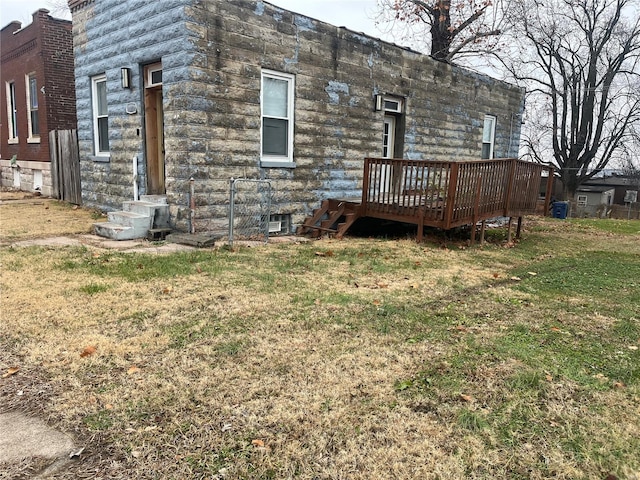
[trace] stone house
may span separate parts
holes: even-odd
[[[72,34],[72,25],[70,21],[51,17],[45,8],[34,12],[32,23],[23,28],[20,22],[14,21],[3,27],[0,33],[2,47],[0,77],[0,168],[2,185],[29,191],[39,191],[45,195],[52,194],[49,131],[72,129],[76,127],[75,92]]]
[[[289,229],[298,224],[324,199],[360,197],[365,157],[441,160],[461,160],[517,156],[525,92],[520,88],[468,70],[436,61],[420,53],[254,0],[167,0],[160,2],[112,0],[69,0],[73,18],[76,84],[83,204],[111,211],[140,194],[166,195],[172,225],[185,231],[189,224],[189,180],[193,177],[197,196],[207,201],[198,206],[196,222],[208,218],[227,218],[230,177],[269,179],[273,187],[272,213],[289,218]]]

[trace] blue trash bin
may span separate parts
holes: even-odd
[[[566,219],[568,210],[568,202],[567,202],[561,201],[563,202],[554,202],[552,206],[552,214],[553,218],[564,219]]]

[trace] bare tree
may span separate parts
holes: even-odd
[[[514,47],[510,55],[500,58],[513,77],[528,87],[530,114],[527,119],[529,135],[525,136],[523,143],[528,155],[534,160],[552,159],[558,168],[564,199],[573,198],[578,187],[585,181],[602,171],[609,163],[622,157],[640,122],[640,20],[637,0],[516,0],[516,23],[513,31],[520,34],[512,39]]]
[[[70,18],[70,13],[68,4],[68,0],[48,0],[47,3],[52,12],[53,16],[58,16],[66,18]]]
[[[400,36],[404,39],[417,35],[419,43],[430,45],[430,53],[433,58],[450,63],[455,59],[470,55],[477,55],[481,52],[494,48],[501,31],[502,14],[498,4],[494,4],[492,0],[378,0],[379,13],[378,24],[387,23],[394,29],[401,32]]]

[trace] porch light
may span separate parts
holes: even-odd
[[[131,88],[130,83],[130,69],[128,68],[123,67],[122,69],[121,67],[121,81],[122,87],[123,89],[127,89]]]

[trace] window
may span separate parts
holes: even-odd
[[[267,71],[262,71],[261,108],[262,125],[261,144],[262,162],[286,162],[293,163],[293,124],[294,76],[282,73]]]
[[[6,82],[6,88],[8,128],[8,139],[9,143],[18,143],[17,115],[16,96],[15,82]]]
[[[583,207],[587,206],[587,195],[578,195],[577,198],[577,205],[581,207]]]
[[[381,95],[376,95],[375,98],[376,103],[375,107],[375,111],[383,111],[390,113],[395,113],[399,114],[403,113],[404,103],[404,99],[400,97]]]
[[[108,121],[107,94],[106,75],[100,75],[92,78],[92,97],[93,117],[94,139],[94,151],[96,156],[106,156],[109,154]]]
[[[146,67],[146,73],[145,86],[147,87],[158,86],[162,85],[162,63],[155,63]]]
[[[482,150],[481,159],[490,159],[494,158],[494,146],[495,136],[496,116],[486,115],[484,119],[483,135],[482,140]]]
[[[40,137],[38,107],[38,95],[37,80],[34,74],[30,74],[26,76],[26,87],[28,118],[27,116],[28,128],[28,142],[40,142]]]

